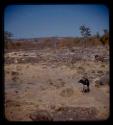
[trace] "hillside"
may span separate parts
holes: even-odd
[[[109,87],[109,79],[105,77],[109,75],[109,51],[106,47],[102,46],[94,47],[96,46],[88,47],[84,48],[80,46],[75,46],[72,48],[60,47],[60,49],[47,48],[39,49],[25,50],[29,48],[22,50],[15,49],[10,52],[5,52],[5,68],[4,66],[5,72],[5,117],[10,121],[38,121],[42,120],[53,121],[81,121],[88,120],[86,121],[95,120],[106,120],[109,116],[109,111],[110,113],[109,107],[110,103],[109,102],[109,94],[110,96]],[[86,93],[82,91],[83,87],[78,81],[84,76],[90,80],[90,92]],[[103,61],[95,61],[95,55],[100,55],[98,56],[103,57]],[[28,48],[32,42],[29,42]],[[104,80],[100,79],[105,76]],[[45,46],[44,42],[42,45]]]

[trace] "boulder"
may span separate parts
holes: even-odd
[[[109,84],[109,73],[107,71],[100,79],[95,81],[95,86],[97,86]]]
[[[30,119],[32,119],[32,121],[52,121],[52,118],[49,112],[45,110],[37,110],[37,111],[32,113],[32,114],[29,115]]]

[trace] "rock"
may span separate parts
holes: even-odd
[[[39,110],[29,115],[30,119],[32,119],[32,121],[52,121],[52,118],[49,112],[45,110]]]
[[[102,74],[104,72],[100,70],[96,72]]]
[[[19,73],[14,71],[12,71],[11,74],[14,75],[19,75]]]
[[[95,87],[99,88],[100,84],[99,80],[96,80],[95,83]]]
[[[98,63],[98,61],[104,62],[104,57],[103,56],[95,55],[95,59]]]
[[[46,82],[48,82],[48,84],[57,88],[64,87],[65,82],[61,79],[58,79],[58,82],[54,82],[50,79]]]
[[[103,84],[109,84],[109,76],[110,75],[106,74],[100,78],[100,83]]]
[[[15,92],[16,93],[18,93],[17,89]]]
[[[109,84],[109,73],[107,71],[106,74],[103,75],[100,79],[95,81],[95,86],[103,85],[108,84]]]
[[[96,120],[97,118],[97,114],[98,112],[96,108],[94,107],[61,107],[59,112],[58,110],[57,112],[55,111],[53,115],[53,121],[74,121],[85,120],[89,121],[90,120]]]

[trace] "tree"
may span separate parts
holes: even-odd
[[[104,31],[104,35],[108,33],[108,30],[106,29],[102,30]]]
[[[4,34],[4,37],[6,41],[11,41],[12,33],[6,31]]]
[[[11,39],[12,35],[13,37],[12,33],[6,31],[5,33],[4,31],[4,38],[5,44],[5,48],[8,49],[8,47],[11,43],[12,40]]]
[[[100,37],[100,35],[98,31],[96,34],[96,38],[99,39]]]
[[[82,34],[83,38],[84,43],[85,43],[88,37],[91,36],[91,32],[90,28],[85,26],[86,25],[81,25],[80,28],[81,36]],[[86,45],[85,44],[85,46],[86,46]]]
[[[89,37],[90,35],[91,37],[91,33],[90,28],[85,26],[86,25],[81,25],[80,28],[81,35],[85,38]]]
[[[80,28],[81,35],[83,36],[83,40],[86,48],[86,44],[85,44],[88,37],[91,36],[91,32],[90,28],[85,26],[86,25],[81,25]]]
[[[80,26],[80,32],[81,32],[81,34],[83,36],[84,46],[86,48],[86,41],[88,37],[91,36],[91,31],[89,27],[86,27],[85,25],[82,25]],[[83,54],[84,49],[82,49],[81,53]],[[84,55],[84,56],[86,56]],[[85,58],[85,57],[84,57]],[[85,63],[85,62],[84,63]]]
[[[102,30],[104,31],[104,33],[100,39],[100,40],[103,45],[107,45],[109,42],[109,33],[107,29]]]

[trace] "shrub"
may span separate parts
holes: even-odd
[[[63,90],[62,90],[60,94],[61,96],[65,97],[69,97],[73,95],[74,91],[72,88],[67,88]]]
[[[101,43],[104,45],[110,44],[109,43],[109,33],[107,33],[103,35],[100,39]]]

